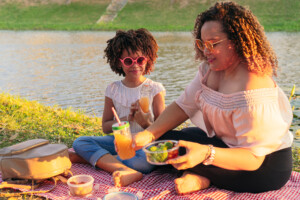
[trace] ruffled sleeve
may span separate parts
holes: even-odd
[[[106,87],[105,93],[105,97],[106,96],[110,98],[113,99],[113,94],[115,94],[116,86],[115,88],[116,83],[114,82],[110,84]]]
[[[152,81],[152,93],[153,97],[159,93],[160,93],[161,91],[164,96],[166,95],[166,91],[163,85],[161,84],[163,83]]]

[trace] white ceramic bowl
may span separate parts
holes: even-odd
[[[93,189],[94,178],[92,176],[88,175],[77,175],[70,177],[67,182],[70,191],[70,195],[75,196],[85,196],[91,193]]]
[[[178,141],[172,140],[159,140],[161,141],[156,141],[148,144],[143,147],[143,151],[145,152],[147,160],[150,164],[159,165],[165,165],[167,160],[172,159],[178,157],[178,151],[179,147],[178,145]],[[172,144],[173,147],[168,149],[161,147],[166,145],[167,142]]]

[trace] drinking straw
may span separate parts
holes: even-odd
[[[119,125],[120,126],[121,126],[121,122],[117,114],[115,109],[114,108],[113,106],[112,109],[112,110],[115,117]]]

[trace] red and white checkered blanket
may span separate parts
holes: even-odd
[[[243,199],[252,200],[260,200],[264,199],[281,200],[300,200],[300,173],[296,172],[293,172],[291,178],[285,186],[279,190],[256,194],[250,193],[239,193],[217,188],[213,186],[207,189],[185,195],[177,195],[174,188],[174,179],[176,178],[176,174],[171,172],[167,172],[164,170],[158,169],[149,174],[145,175],[141,181],[132,184],[126,187],[119,188],[115,188],[112,182],[111,174],[99,169],[95,169],[91,166],[87,164],[73,164],[71,170],[73,175],[86,174],[93,176],[95,180],[93,193],[84,199],[100,200],[109,192],[118,190],[128,192],[135,194],[143,194],[142,199],[149,200],[165,199],[172,200],[197,200],[201,199],[206,200],[245,200]],[[58,181],[56,188],[49,193],[37,194],[41,196],[49,198],[47,199],[60,200],[82,199],[81,198],[71,197],[68,192],[68,185]],[[44,182],[39,189],[41,190],[45,190],[51,187],[51,184]]]

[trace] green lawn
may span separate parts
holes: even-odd
[[[202,1],[198,0],[189,0],[189,4],[184,7],[180,5],[180,1],[175,1],[172,5],[170,0],[139,0],[132,3],[128,3],[112,23],[97,25],[96,22],[105,11],[109,1],[98,1],[101,3],[88,4],[84,1],[72,3],[69,5],[63,5],[53,4],[33,6],[23,6],[19,4],[5,4],[0,7],[0,29],[5,30],[105,30],[128,29],[133,29],[143,27],[153,31],[192,31],[195,18],[201,12],[217,1],[213,0]],[[237,0],[241,5],[248,6],[258,18],[264,26],[266,31],[300,31],[300,1],[296,0]]]
[[[70,147],[71,147],[73,142],[78,136],[85,135],[103,135],[102,128],[101,118],[88,116],[79,110],[75,111],[70,108],[66,109],[62,109],[56,106],[52,107],[43,105],[36,101],[29,101],[25,99],[5,93],[0,93],[0,148],[14,144],[23,141],[36,138],[42,138],[47,139],[54,143],[63,143]]]

